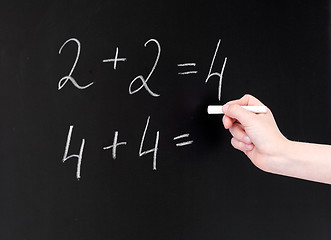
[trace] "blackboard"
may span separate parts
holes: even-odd
[[[171,1],[118,1],[20,1],[15,0],[2,2],[0,10],[0,91],[1,96],[0,153],[0,239],[59,239],[63,240],[104,239],[297,239],[331,239],[331,186],[265,173],[258,169],[242,154],[231,147],[229,133],[222,127],[221,117],[208,115],[206,111],[209,104],[221,104],[247,93],[253,94],[271,108],[284,135],[293,140],[323,143],[330,143],[329,25],[329,1]]]

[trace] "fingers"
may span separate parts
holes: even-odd
[[[232,138],[231,141],[232,146],[237,149],[241,151],[247,153],[245,152],[253,150],[254,146],[253,144],[247,144],[236,139],[237,138]]]
[[[245,94],[242,98],[228,102],[223,108],[224,115],[222,121],[223,119],[223,124],[226,129],[228,129],[233,137],[231,141],[232,146],[237,149],[246,153],[247,152],[253,150],[254,145],[249,137],[246,133],[244,129],[246,127],[256,120],[256,115],[239,106],[256,106],[263,105],[259,100],[252,96]]]
[[[244,130],[242,125],[235,123],[229,130],[231,134],[234,137],[231,139],[231,143],[233,147],[237,149],[246,153],[247,151],[251,151],[254,147],[254,146],[251,140],[247,135]]]
[[[236,100],[230,101],[226,104],[224,105],[222,109],[224,113],[223,122],[224,127],[227,129],[231,128],[234,122],[238,121],[245,126],[248,126],[254,120],[255,116],[255,114],[249,112],[249,111],[242,108],[239,106],[259,106],[263,105],[259,100],[252,96],[248,94],[246,94],[241,98]]]
[[[226,104],[235,104],[243,106],[256,106],[263,105],[263,103],[258,100],[258,99],[251,95],[247,94],[245,95],[239,99],[231,101],[230,101]]]
[[[224,117],[223,120],[224,127],[227,128],[231,127],[235,121],[237,121],[241,123],[244,127],[246,127],[252,124],[256,118],[256,114],[252,113],[236,104],[227,104],[225,105],[224,105],[222,110],[227,117]]]
[[[224,115],[222,120],[223,122],[224,128],[227,129],[231,128],[233,124],[236,120],[236,119],[231,118],[226,115]]]
[[[241,125],[237,123],[235,123],[229,130],[232,136],[237,140],[246,144],[252,144],[252,142],[248,135],[246,133]]]
[[[270,120],[270,115],[272,119],[272,116],[270,110],[266,115],[256,114],[251,112],[241,107],[242,106],[263,106],[263,103],[254,97],[250,95],[246,95],[241,98],[236,100],[231,101],[224,105],[222,111],[223,109],[224,115],[222,120],[225,128],[228,129],[233,137],[231,141],[232,146],[237,149],[244,152],[246,154],[251,154],[251,152],[255,147],[254,143],[256,144],[260,143],[256,140],[260,137],[255,135],[253,130],[259,127],[259,123],[264,119]],[[254,142],[252,142],[252,137]]]

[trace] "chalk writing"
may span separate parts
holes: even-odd
[[[127,60],[126,58],[118,58],[118,52],[119,50],[117,46],[116,49],[115,58],[111,59],[104,59],[103,62],[106,63],[111,62],[115,63],[113,65],[114,70],[116,70],[117,64],[117,62],[123,62]]]
[[[195,67],[196,65],[196,63],[184,63],[180,64],[177,64],[178,67]],[[177,74],[182,75],[195,74],[199,72],[197,71],[193,70],[195,71],[188,71],[180,72]]]
[[[146,79],[141,75],[137,76],[130,84],[129,89],[129,93],[132,94],[133,94],[139,91],[144,87],[148,92],[151,96],[155,97],[159,97],[160,95],[156,93],[155,93],[148,87],[147,83],[155,69],[159,60],[161,52],[161,47],[158,41],[154,39],[151,39],[147,41],[144,46],[146,47],[148,43],[153,42],[157,45],[158,51],[158,53],[154,64],[151,71],[150,72]],[[142,85],[136,89],[134,90],[132,90],[132,86],[138,79],[140,80]]]
[[[225,67],[227,61],[227,57],[226,56],[222,67],[221,73],[216,72],[212,73],[212,69],[214,64],[215,59],[217,55],[219,47],[221,40],[219,40],[213,57],[211,65],[209,71],[208,75],[205,81],[207,83],[210,78],[214,76],[217,76],[219,79],[218,95],[218,99],[220,102],[221,96],[221,90],[223,75]]]
[[[71,125],[69,129],[68,135],[67,137],[67,141],[66,143],[64,155],[62,161],[65,162],[71,158],[77,158],[77,163],[76,178],[79,180],[81,177],[81,166],[83,154],[85,143],[85,139],[82,139],[82,141],[80,149],[79,154],[73,154],[69,156],[68,157],[68,153],[70,145],[73,128],[75,126]]]
[[[159,43],[156,39],[150,39],[143,44],[145,48],[150,44],[154,43],[157,47],[157,54],[153,65],[149,73],[146,78],[144,76],[140,75],[134,78],[129,85],[129,94],[132,95],[144,88],[152,97],[159,97],[160,94],[153,92],[148,85],[148,83],[158,64],[161,53],[161,47]],[[157,170],[157,160],[159,151],[160,131],[156,131],[155,136],[155,140],[151,148],[146,150],[146,142],[145,142],[149,127],[151,117],[148,116],[141,138],[138,153],[138,157],[142,157],[151,153],[153,162],[152,167],[153,170]],[[58,90],[62,89],[69,80],[77,89],[85,89],[91,86],[94,82],[84,86],[79,85],[72,76],[80,56],[81,48],[80,42],[75,38],[71,38],[64,42],[59,51],[60,55],[64,47],[70,42],[76,43],[77,47],[77,54],[73,65],[68,75],[61,78],[58,84]],[[79,152],[78,154],[74,154],[68,155],[74,126],[70,125],[64,152],[62,160],[64,164],[69,159],[77,158],[76,178],[79,180],[81,177],[81,168],[85,143],[85,139],[82,139]],[[223,76],[227,60],[225,56],[221,72],[213,71],[215,60],[218,53],[221,40],[219,40],[217,44],[205,82],[205,84],[213,77],[218,77],[218,100],[221,100],[221,93]],[[111,150],[111,156],[113,160],[117,159],[118,151],[119,147],[126,148],[131,147],[127,145],[127,141],[119,141],[119,131],[115,131],[112,144],[103,147],[102,150]],[[199,73],[196,69],[197,63],[193,62],[188,62],[186,63],[178,63],[176,67],[183,69],[178,72],[178,75],[186,75]],[[194,142],[191,138],[189,133],[186,133],[173,137],[176,147],[186,147],[193,144]],[[128,58],[119,57],[119,49],[117,46],[114,58],[104,59],[102,63],[113,63],[113,69],[117,70],[118,63],[125,62]]]
[[[149,39],[144,45],[146,48],[148,44],[153,43],[157,46],[157,54],[153,66],[150,71],[146,78],[142,75],[137,76],[130,82],[129,87],[129,94],[132,95],[138,92],[143,88],[153,97],[158,97],[161,95],[151,90],[151,89],[148,85],[148,81],[149,81],[158,64],[160,58],[161,52],[161,46],[157,39]],[[72,76],[74,70],[78,62],[81,50],[81,45],[78,39],[74,38],[70,38],[60,47],[59,54],[60,54],[65,46],[70,42],[75,42],[77,45],[77,53],[76,58],[72,67],[68,75],[61,78],[58,84],[58,90],[62,89],[66,83],[70,80],[75,87],[79,89],[85,89],[91,86],[95,82],[91,82],[91,83],[84,86],[79,85],[76,81]],[[224,58],[224,61],[220,72],[213,72],[214,64],[218,53],[221,40],[219,40],[216,47],[211,63],[205,82],[206,84],[213,77],[218,77],[218,99],[220,102],[221,95],[223,76],[225,68],[227,61],[227,57]],[[197,65],[195,62],[190,62],[186,63],[178,63],[176,67],[183,68],[189,68],[186,70],[178,72],[178,75],[183,75],[196,74],[199,72],[194,69]],[[113,63],[113,69],[116,70],[119,62],[125,62],[128,58],[119,57],[119,49],[117,46],[114,58],[105,59],[101,62],[106,63]]]
[[[153,170],[156,170],[156,160],[158,148],[159,136],[159,131],[157,131],[156,135],[155,144],[154,148],[146,151],[141,150],[143,149],[144,142],[150,119],[150,115],[147,120],[146,124],[141,141],[139,152],[139,155],[140,157],[149,153],[152,153],[153,151]]]
[[[191,140],[189,141],[178,143],[175,145],[178,147],[180,147],[192,144],[194,142]],[[180,139],[189,137],[190,136],[187,132],[187,134],[183,134],[173,138],[173,140],[178,140]]]
[[[116,159],[117,147],[121,145],[125,145],[128,143],[126,142],[122,142],[118,143],[118,131],[115,131],[113,143],[114,144],[103,148],[104,150],[111,149],[112,149],[112,156],[114,160]]]
[[[141,157],[151,153],[153,156],[153,164],[152,170],[157,170],[157,158],[159,147],[160,131],[156,131],[155,140],[154,146],[148,150],[144,150],[145,141],[151,117],[148,116],[143,133],[141,139],[138,154],[139,157]],[[64,155],[62,161],[65,162],[72,158],[77,158],[77,163],[76,176],[77,180],[81,179],[81,168],[85,143],[85,139],[82,139],[82,141],[80,149],[79,154],[73,154],[68,156],[68,154],[72,137],[73,128],[74,126],[70,124],[69,131],[67,137],[67,142],[66,140]],[[111,150],[112,159],[117,159],[117,151],[119,146],[127,147],[127,141],[118,142],[119,131],[115,131],[113,141],[111,145],[101,148],[106,151],[107,150]],[[194,140],[189,140],[182,142],[176,143],[176,147],[180,147],[187,146],[193,144]],[[190,133],[186,133],[175,137],[172,139],[175,141],[190,137]]]
[[[85,86],[80,86],[72,76],[72,74],[75,68],[79,58],[81,49],[81,45],[79,41],[75,38],[70,38],[72,39],[68,39],[61,47],[59,51],[59,54],[61,54],[62,50],[66,44],[72,41],[76,43],[77,45],[77,53],[76,58],[72,67],[70,71],[69,75],[65,76],[61,78],[58,84],[58,90],[62,89],[66,83],[70,80],[75,87],[79,89],[85,89],[89,87],[93,84],[93,82]]]

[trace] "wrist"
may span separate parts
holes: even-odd
[[[292,171],[296,164],[291,156],[293,155],[292,151],[295,147],[296,142],[286,139],[288,138],[283,137],[269,156],[267,160],[269,163],[269,167],[267,171],[271,173],[283,175],[288,175],[288,172]]]
[[[311,163],[312,163],[311,159],[307,155],[309,151],[308,149],[313,145],[305,143],[285,139],[282,144],[281,148],[279,150],[279,154],[273,160],[273,167],[271,172],[280,175],[298,178],[309,179],[310,173],[312,169]]]

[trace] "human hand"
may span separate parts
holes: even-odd
[[[231,143],[233,147],[245,153],[254,164],[254,165],[263,170],[269,172],[277,172],[277,167],[281,154],[285,151],[288,140],[282,135],[278,128],[271,111],[269,108],[265,114],[255,114],[239,106],[259,106],[264,105],[257,99],[250,95],[245,95],[240,99],[229,102],[223,106],[223,110],[224,114],[223,119],[223,124],[225,128],[229,130],[233,137]]]

